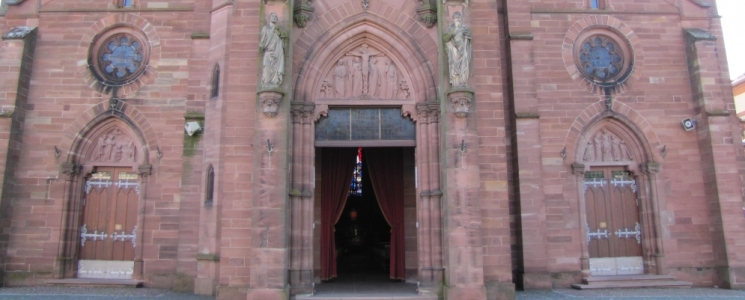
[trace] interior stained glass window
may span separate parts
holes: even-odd
[[[362,148],[360,147],[357,152],[355,168],[354,168],[353,173],[352,182],[351,180],[349,195],[356,196],[362,196]]]
[[[315,128],[317,141],[362,140],[415,140],[416,138],[414,122],[401,115],[401,108],[330,108],[328,114],[328,116],[319,120]]]

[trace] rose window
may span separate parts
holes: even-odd
[[[121,80],[136,73],[142,64],[143,58],[142,48],[140,43],[132,38],[125,35],[116,37],[107,43],[105,50],[102,53],[100,59],[101,59],[103,68],[107,77],[116,80]]]
[[[617,46],[610,39],[599,36],[594,36],[583,42],[579,53],[579,62],[581,66],[581,70],[588,78],[599,81],[610,81],[616,78],[620,73],[624,65],[624,61],[623,54]]]
[[[104,85],[109,86],[121,86],[129,84],[136,81],[138,77],[145,73],[148,62],[150,50],[147,43],[142,43],[146,40],[144,35],[127,27],[119,27],[111,30],[99,36],[91,49],[91,68],[100,82]]]

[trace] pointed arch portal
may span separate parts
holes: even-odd
[[[313,229],[305,224],[315,222],[314,206],[316,171],[316,147],[415,147],[416,197],[417,280],[424,286],[435,286],[441,284],[443,277],[441,240],[441,205],[439,148],[440,138],[439,125],[440,105],[436,95],[436,73],[421,46],[415,41],[401,35],[404,31],[388,21],[370,14],[361,14],[342,21],[344,26],[332,26],[310,46],[297,71],[292,108],[292,127],[290,215],[291,222],[290,239],[290,283],[293,294],[312,291],[314,278],[319,277],[313,243],[316,238]]]

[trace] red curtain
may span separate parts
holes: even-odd
[[[347,199],[354,168],[356,164],[357,148],[322,148],[321,203],[322,207],[321,226],[321,280],[327,280],[337,277],[337,265],[334,232],[334,226],[340,217]]]
[[[404,233],[404,220],[403,216],[404,210],[403,165],[401,148],[364,148],[364,152],[367,166],[375,194],[385,217],[391,227],[390,256],[390,279],[405,279],[404,269],[405,265],[404,254],[405,256]]]

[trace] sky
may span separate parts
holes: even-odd
[[[719,13],[722,17],[722,25],[724,33],[724,38],[731,79],[733,80],[745,73],[745,0],[716,0]]]

